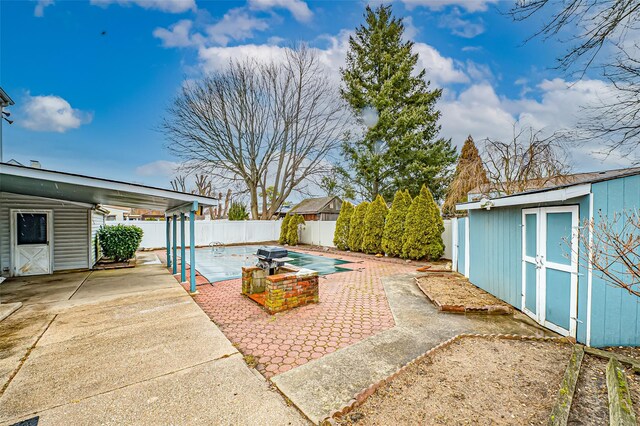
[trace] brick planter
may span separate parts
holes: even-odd
[[[257,267],[242,267],[242,294],[248,296],[264,292],[264,308],[271,314],[284,311],[311,303],[318,303],[319,299],[318,273],[310,270],[296,270],[292,268],[279,268],[277,274],[269,276],[267,271]]]

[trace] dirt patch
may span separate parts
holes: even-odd
[[[585,355],[581,367],[568,421],[568,425],[605,425],[609,423],[608,402],[608,394],[606,380],[606,370],[607,360],[597,357],[589,355]]]
[[[633,372],[631,368],[626,368],[626,374],[628,381],[631,398],[634,408],[636,415],[636,419],[637,425],[640,425],[640,375]]]
[[[418,286],[432,299],[441,305],[473,307],[494,306],[500,306],[509,307],[509,305],[487,292],[473,285],[465,278],[457,274],[449,273],[451,274],[432,274],[418,279]]]
[[[546,424],[557,395],[572,349],[571,345],[551,342],[523,341],[475,338],[463,338],[440,350],[411,366],[392,381],[381,387],[359,407],[339,420],[342,424],[375,425],[394,424],[480,424],[485,425]]]

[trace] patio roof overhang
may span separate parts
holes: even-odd
[[[217,199],[142,185],[112,180],[36,168],[0,163],[0,191],[5,192],[94,205],[116,205],[126,207],[141,208],[164,211],[168,214],[183,212],[195,211],[200,207],[217,205]]]

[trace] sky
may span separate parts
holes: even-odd
[[[253,0],[241,1],[166,0],[12,1],[0,1],[0,85],[17,103],[9,109],[14,125],[3,124],[4,161],[13,158],[25,164],[37,159],[46,168],[164,187],[168,186],[179,160],[171,156],[159,127],[166,110],[185,80],[198,78],[225,65],[230,58],[253,57],[266,59],[278,56],[286,46],[302,41],[315,48],[327,69],[337,80],[348,46],[348,38],[362,22],[366,1]],[[441,137],[449,138],[460,148],[469,133],[477,141],[488,138],[508,140],[516,121],[546,132],[574,128],[585,107],[607,89],[607,84],[588,72],[579,82],[554,68],[556,58],[568,47],[554,40],[528,39],[540,27],[542,16],[523,22],[514,22],[506,14],[514,1],[484,0],[396,0],[391,3],[395,14],[405,20],[405,37],[415,42],[414,50],[433,88],[443,88],[443,95],[437,106],[441,111]],[[599,154],[595,145],[572,148],[571,157],[575,171],[598,170],[629,166],[629,159]]]

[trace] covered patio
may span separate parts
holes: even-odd
[[[4,163],[0,163],[0,269],[0,275],[9,276],[44,274],[62,270],[81,269],[90,269],[98,259],[95,253],[95,231],[104,223],[104,219],[96,218],[96,213],[103,204],[165,211],[166,229],[167,264],[177,273],[177,248],[179,244],[184,258],[187,238],[186,223],[189,227],[190,260],[191,270],[189,279],[191,292],[196,292],[195,259],[195,216],[202,208],[217,205],[217,200],[197,195],[125,182]],[[21,245],[20,236],[26,226],[37,226],[33,238]],[[180,270],[182,282],[186,282],[186,270],[183,261]],[[32,263],[25,266],[19,261],[23,258]],[[180,244],[178,240],[178,228],[180,228]],[[29,221],[23,218],[29,214]]]

